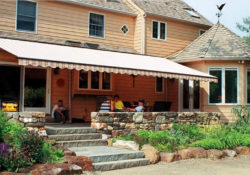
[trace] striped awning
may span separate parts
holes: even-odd
[[[107,51],[84,48],[66,46],[62,45],[51,44],[27,41],[8,39],[0,39],[0,48],[14,55],[18,58],[18,64],[25,66],[34,66],[67,69],[83,70],[88,71],[97,71],[110,73],[123,74],[146,76],[181,79],[205,81],[217,82],[217,78],[206,73],[201,72],[179,64],[165,58],[126,53]]]

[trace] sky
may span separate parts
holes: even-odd
[[[241,36],[247,35],[236,28],[236,23],[242,23],[242,19],[248,17],[250,17],[250,0],[182,0],[184,1],[210,21],[214,24],[217,23],[218,19],[216,15],[217,11],[218,11],[216,5],[220,5],[224,3],[226,3],[226,4],[222,11],[222,16],[220,19],[220,23],[222,24],[238,35]]]

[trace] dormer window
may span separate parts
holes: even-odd
[[[17,16],[16,23],[16,29],[17,31],[32,32],[36,32],[36,24],[37,18],[36,20],[37,12],[37,3],[35,2],[20,0],[18,0],[17,3],[17,11],[16,18]]]
[[[104,19],[104,15],[92,13],[90,13],[89,16],[89,36],[93,37],[104,38],[105,24]]]
[[[200,18],[200,16],[193,11],[195,10],[185,8],[184,11],[190,15],[192,17]]]
[[[127,26],[128,25],[123,25],[121,29],[121,31],[124,33],[122,34],[127,34],[129,30]]]

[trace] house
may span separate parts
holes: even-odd
[[[65,105],[70,108],[72,117],[90,121],[90,112],[98,110],[98,102],[102,101],[102,96],[118,94],[124,101],[133,102],[141,98],[145,99],[149,107],[158,101],[171,101],[171,111],[181,111],[179,80],[190,80],[194,98],[186,111],[201,110],[209,110],[203,107],[203,99],[201,87],[204,81],[214,82],[218,79],[208,74],[210,72],[203,70],[198,71],[170,61],[166,58],[182,50],[213,25],[196,11],[180,0],[90,0],[58,0],[54,1],[34,0],[1,0],[0,5],[0,101],[11,101],[17,103],[20,111],[43,111],[50,115],[52,106],[61,98]],[[189,100],[188,94],[182,99]]]
[[[222,119],[226,122],[234,120],[231,110],[233,106],[237,104],[246,105],[250,105],[250,45],[244,40],[219,23],[217,23],[204,34],[199,37],[183,50],[169,57],[171,59],[177,62],[200,71],[205,72],[218,77],[218,83],[200,83],[200,110],[210,112],[220,112],[223,114]],[[180,93],[179,100],[180,107],[183,110],[190,108],[192,101],[195,101],[195,96],[190,89],[192,88],[191,82],[187,80],[180,81]]]

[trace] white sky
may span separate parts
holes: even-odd
[[[222,11],[223,15],[220,20],[220,23],[224,25],[238,35],[242,36],[246,35],[245,34],[238,30],[236,26],[236,22],[242,23],[242,18],[250,17],[250,0],[182,0],[184,1],[201,14],[214,24],[217,23],[218,19],[216,15],[217,11],[217,9],[216,5],[221,5],[222,3],[226,3],[226,4]]]

